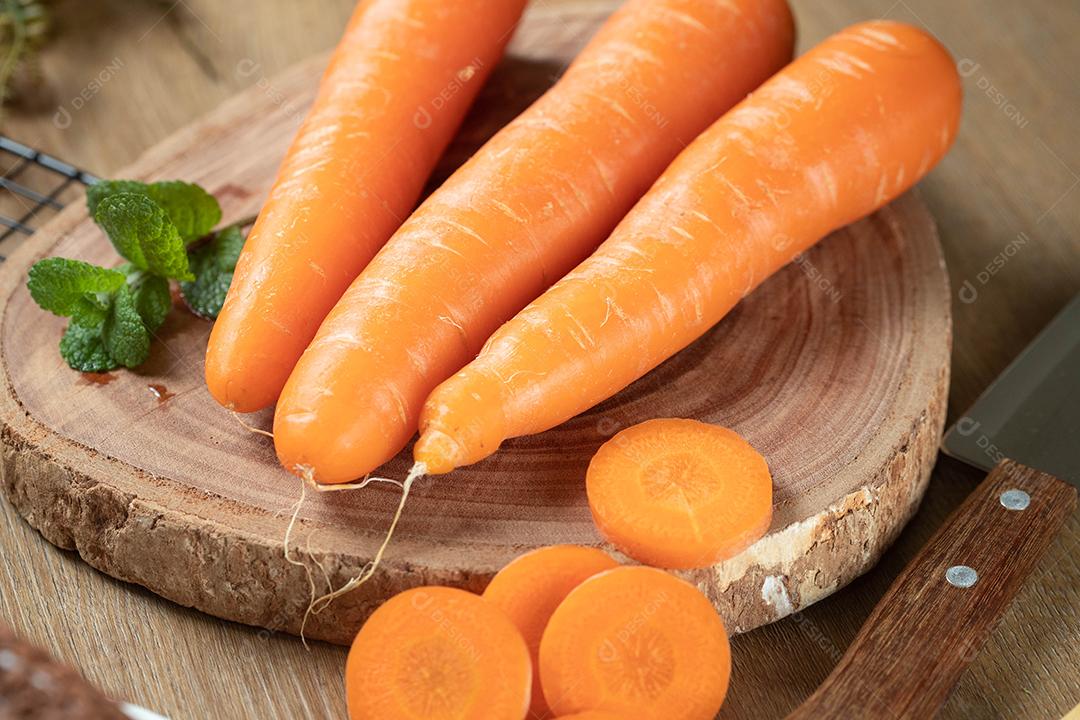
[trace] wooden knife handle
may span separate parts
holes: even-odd
[[[832,673],[808,700],[787,717],[791,720],[830,718],[931,718],[941,709],[959,678],[1076,505],[1078,492],[1071,484],[1009,460],[1003,460],[948,519],[890,587]]]

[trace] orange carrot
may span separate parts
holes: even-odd
[[[551,90],[501,131],[421,205],[340,299],[291,375],[279,401],[274,422],[275,443],[280,460],[289,470],[308,468],[319,483],[340,483],[367,473],[395,455],[415,432],[422,405],[430,390],[473,358],[491,332],[591,252],[687,142],[791,58],[793,23],[785,0],[629,0],[604,26]]]
[[[400,593],[379,607],[364,624],[353,642],[346,665],[346,691],[350,720],[523,720],[528,708],[532,668],[525,644],[515,627],[495,606],[464,590],[441,587],[420,587]]]
[[[727,690],[731,667],[729,642],[723,624],[709,600],[697,588],[659,569],[639,567],[620,567],[591,577],[571,592],[553,614],[542,638],[540,650],[540,674],[545,696],[555,713],[566,714],[588,710],[604,710],[648,720],[711,720],[721,706]]]
[[[211,394],[222,404],[241,412],[255,411],[274,403],[289,374],[331,307],[413,208],[427,178],[512,33],[526,0],[477,0],[467,3],[442,0],[365,0],[359,3],[329,64],[313,106],[288,151],[267,200],[247,240],[223,308],[212,331],[206,361],[206,378]]]
[[[492,454],[504,439],[547,430],[614,394],[702,335],[758,284],[829,232],[870,213],[911,187],[944,155],[953,140],[960,116],[961,90],[955,66],[947,51],[925,32],[905,24],[881,21],[856,25],[834,35],[781,71],[690,144],[594,254],[499,330],[470,365],[436,389],[426,402],[413,458],[429,473],[442,473]]]
[[[620,714],[599,710],[589,710],[569,715],[560,716],[554,720],[636,720],[637,715]]]
[[[624,553],[643,563],[660,567],[684,569],[712,565],[737,554],[761,537],[769,527],[772,513],[772,481],[765,459],[741,437],[729,429],[688,419],[659,419],[647,421],[621,431],[603,445],[590,462],[586,477],[588,499],[594,520],[603,535]]]
[[[542,548],[523,554],[508,564],[493,577],[483,594],[484,598],[501,609],[521,633],[529,649],[534,668],[536,668],[541,637],[551,615],[569,592],[586,579],[602,571],[617,567],[618,563],[607,554],[597,549],[571,545],[560,545]],[[542,693],[538,673],[534,672],[530,718],[547,718],[552,715]]]

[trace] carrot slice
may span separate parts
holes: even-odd
[[[634,720],[631,715],[620,714],[599,710],[591,710],[569,715],[560,716],[554,720]]]
[[[484,592],[483,597],[501,609],[520,631],[528,647],[535,668],[537,661],[541,637],[551,615],[569,592],[585,580],[598,573],[618,566],[617,562],[607,554],[597,549],[571,545],[559,545],[542,548],[523,554],[508,564],[496,574]],[[534,673],[530,717],[547,719],[551,714],[542,692],[538,674]]]
[[[640,562],[666,568],[691,568],[711,565],[737,554],[762,536],[770,526],[772,510],[772,479],[765,459],[738,434],[723,427],[686,419],[660,419],[643,422],[618,433],[601,447],[590,463],[586,478],[588,499],[594,520],[603,535],[621,550]]]
[[[458,589],[442,587],[420,587],[397,594],[375,611],[360,630],[351,647],[346,666],[346,692],[350,720],[442,720],[523,720],[528,706],[532,668],[526,645],[514,625],[492,604],[471,593]]]
[[[553,614],[541,641],[539,666],[544,693],[554,712],[566,714],[588,710],[604,710],[647,720],[711,720],[721,706],[727,690],[731,666],[729,643],[723,623],[710,602],[697,588],[659,569],[638,566],[616,568],[591,577],[572,591]]]

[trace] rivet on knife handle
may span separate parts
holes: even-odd
[[[1077,500],[1076,489],[1063,481],[1009,460],[1003,460],[940,528],[885,594],[834,671],[810,698],[789,716],[789,720],[832,718],[926,719],[935,715],[1073,509]]]

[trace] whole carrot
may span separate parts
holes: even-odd
[[[851,27],[828,39],[784,69],[704,133],[681,154],[597,252],[495,333],[475,360],[435,390],[425,404],[414,458],[427,473],[442,473],[492,454],[505,438],[544,431],[611,396],[699,337],[763,280],[829,232],[870,213],[911,187],[943,156],[953,141],[960,115],[961,88],[954,64],[946,50],[924,31],[896,22],[871,22]]]
[[[467,3],[442,0],[365,0],[359,3],[329,64],[313,106],[288,151],[267,200],[247,240],[223,308],[212,331],[206,361],[206,378],[211,393],[221,404],[244,413],[274,404],[293,366],[338,298],[413,208],[427,178],[512,33],[526,0],[476,0]]]
[[[792,19],[785,0],[630,0],[607,22],[552,89],[493,138],[412,215],[337,303],[290,377],[277,406],[274,428],[276,450],[285,468],[310,471],[319,483],[338,483],[363,475],[394,456],[415,432],[423,401],[435,386],[470,360],[491,332],[591,252],[689,140],[790,59],[793,41]]]

